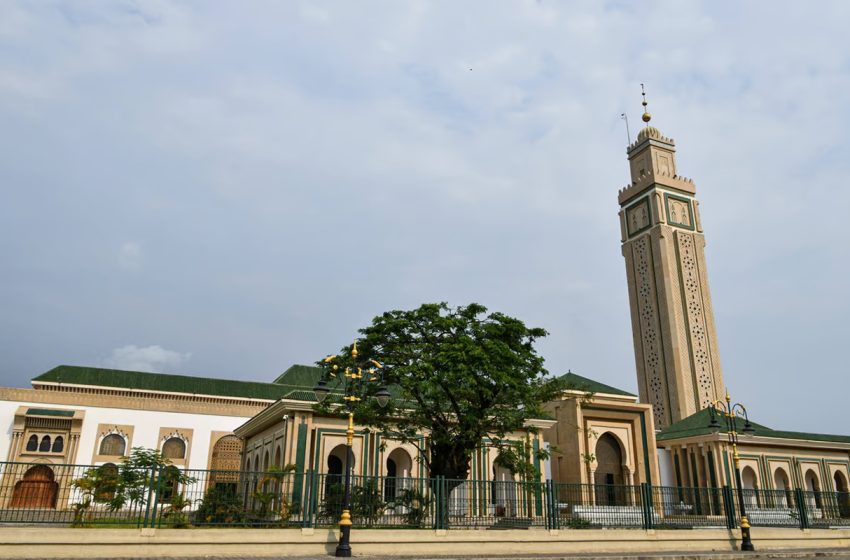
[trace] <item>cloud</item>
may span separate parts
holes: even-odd
[[[429,301],[479,302],[551,331],[538,347],[552,373],[575,371],[628,390],[636,389],[627,289],[619,240],[616,193],[628,180],[622,112],[628,113],[634,135],[640,122],[640,83],[645,81],[654,125],[677,140],[677,169],[697,182],[725,381],[767,425],[786,426],[787,390],[805,369],[813,386],[840,386],[850,300],[845,286],[850,270],[846,226],[837,209],[849,206],[850,105],[844,99],[850,86],[850,3],[838,1],[773,9],[771,3],[642,2],[514,2],[468,1],[462,10],[441,2],[285,3],[243,4],[153,1],[124,3],[0,2],[0,259],[0,354],[19,385],[51,364],[86,362],[103,350],[134,340],[162,340],[197,353],[190,363],[193,375],[270,380],[293,362],[309,363],[343,345],[376,314]],[[850,422],[838,390],[795,420],[795,429],[822,431]]]
[[[127,270],[136,270],[142,267],[142,252],[141,245],[136,242],[125,242],[120,247],[118,255],[118,263],[121,268]]]
[[[158,345],[141,347],[134,345],[127,345],[113,349],[110,356],[102,361],[107,368],[135,371],[152,372],[173,372],[179,366],[191,358],[191,353],[182,353],[166,349]]]

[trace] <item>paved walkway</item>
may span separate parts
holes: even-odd
[[[826,558],[833,560],[850,560],[850,548],[842,549],[792,550],[757,551],[748,553],[740,552],[724,552],[696,553],[692,552],[624,555],[620,554],[584,554],[562,555],[523,555],[494,557],[490,556],[373,556],[360,556],[355,554],[356,558],[372,560],[477,560],[481,559],[494,560],[601,560],[623,559],[628,560],[780,560]],[[283,560],[329,560],[333,556],[270,556],[214,556],[168,557],[167,560],[267,560],[274,557]],[[120,560],[149,560],[153,558],[164,558],[163,557],[127,557]],[[92,558],[88,560],[116,560],[112,558]],[[13,560],[39,560],[36,558],[28,557]],[[64,560],[54,558],[50,560]]]

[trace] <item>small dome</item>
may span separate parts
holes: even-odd
[[[641,130],[638,135],[637,140],[642,141],[648,138],[662,138],[661,132],[656,128],[652,126],[647,126]]]

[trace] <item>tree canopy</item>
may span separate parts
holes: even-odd
[[[473,453],[486,439],[503,451],[499,460],[516,471],[522,467],[518,462],[529,459],[526,453],[518,453],[507,437],[511,432],[524,429],[529,419],[545,417],[543,404],[554,399],[565,388],[560,380],[546,377],[543,358],[536,353],[533,343],[547,334],[544,329],[527,327],[521,320],[496,312],[488,313],[485,307],[477,303],[451,308],[445,303],[423,305],[411,311],[388,311],[374,318],[371,325],[360,330],[357,359],[353,359],[348,347],[339,356],[340,365],[367,367],[371,358],[383,363],[382,375],[393,396],[388,409],[381,409],[374,398],[365,398],[356,404],[355,417],[358,424],[371,426],[404,441],[418,446],[431,475],[463,480],[467,478]],[[381,383],[367,383],[366,396],[374,395]],[[421,437],[423,432],[429,434],[423,445]]]

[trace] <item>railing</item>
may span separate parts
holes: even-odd
[[[0,524],[36,524],[87,527],[243,527],[266,528],[299,527],[333,527],[338,524],[343,504],[344,482],[342,475],[310,472],[182,470],[172,466],[130,470],[122,465],[41,465],[29,463],[0,463]],[[351,478],[350,513],[357,527],[445,529],[450,528],[526,529],[633,528],[637,529],[738,528],[740,521],[738,497],[730,487],[712,488],[574,484],[450,479],[355,476]],[[850,528],[850,494],[842,492],[808,492],[800,490],[746,490],[741,493],[752,527]]]

